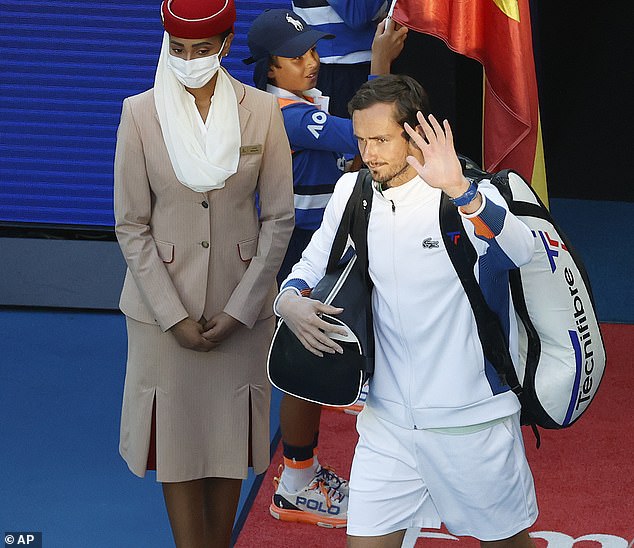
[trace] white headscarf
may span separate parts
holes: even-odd
[[[155,79],[154,92],[155,103],[163,136],[173,168],[178,179],[182,184],[197,192],[205,192],[224,187],[226,179],[237,171],[240,153],[241,139],[237,101],[230,79],[222,68],[218,69],[215,89],[206,126],[207,130],[201,135],[200,115],[193,99],[166,64],[169,53],[169,35],[165,31]]]

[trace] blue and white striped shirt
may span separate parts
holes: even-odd
[[[317,51],[323,64],[351,64],[371,61],[371,48],[376,26],[376,19],[386,10],[387,4],[386,0],[293,0],[293,11],[303,18],[314,29],[335,35],[333,40],[320,40],[317,44]]]
[[[351,120],[329,115],[327,111],[320,108],[320,100],[313,103],[290,92],[268,84],[267,91],[273,94],[287,104],[282,107],[285,128],[293,154],[293,175],[295,210],[295,226],[301,229],[314,231],[320,226],[325,208],[331,196],[337,181],[343,173],[345,162],[344,154],[358,154],[358,144],[353,132]],[[319,90],[309,90],[315,92]]]

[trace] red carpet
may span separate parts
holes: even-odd
[[[634,536],[634,426],[632,401],[634,392],[634,325],[602,324],[603,333],[608,354],[608,365],[597,398],[588,412],[569,429],[557,431],[541,430],[542,446],[537,451],[531,430],[524,431],[528,457],[535,478],[540,515],[531,532],[538,547],[561,548],[599,548],[626,548]],[[273,489],[272,480],[282,459],[279,447],[236,544],[236,548],[268,547],[283,548],[345,547],[345,530],[330,530],[311,525],[282,523],[272,518],[268,510]],[[323,411],[320,439],[320,460],[335,467],[344,476],[348,476],[357,435],[354,427],[355,417],[338,412]],[[461,547],[468,548],[480,545],[475,539],[451,537],[446,530],[441,530],[442,538],[420,538],[416,545],[434,548],[450,547],[459,542]],[[438,535],[438,531],[422,531],[422,535]]]

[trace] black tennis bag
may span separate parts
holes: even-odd
[[[374,366],[374,338],[371,307],[371,283],[369,279],[367,265],[367,223],[370,209],[372,188],[369,173],[366,169],[360,171],[334,240],[325,275],[311,291],[310,297],[330,305],[343,308],[343,312],[336,316],[323,315],[322,319],[347,329],[348,333],[345,337],[334,333],[330,335],[344,350],[343,354],[326,354],[322,357],[317,356],[305,349],[283,320],[279,321],[269,352],[267,366],[269,381],[276,387],[286,393],[305,400],[329,406],[344,406],[353,404],[359,397],[363,384],[372,375]],[[349,235],[355,247],[349,245]]]

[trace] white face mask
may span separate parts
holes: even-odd
[[[202,87],[209,82],[219,69],[221,64],[219,56],[224,47],[226,38],[222,43],[221,47],[218,53],[204,57],[187,60],[175,56],[170,53],[167,59],[167,65],[172,71],[178,80],[186,87],[194,89]]]

